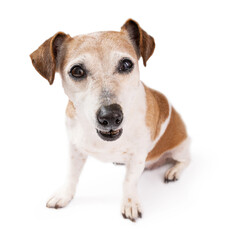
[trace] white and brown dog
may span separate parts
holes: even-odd
[[[138,181],[144,169],[158,165],[168,159],[173,159],[174,165],[165,174],[165,182],[174,181],[178,179],[181,172],[189,163],[189,140],[184,123],[179,115],[170,104],[164,95],[145,86],[140,80],[139,76],[138,59],[142,57],[144,65],[153,53],[155,46],[154,39],[141,28],[138,23],[130,19],[122,27],[120,32],[101,32],[73,37],[61,32],[56,34],[45,42],[35,51],[30,55],[33,65],[38,72],[52,84],[54,80],[55,72],[59,72],[61,76],[64,90],[69,99],[66,111],[66,122],[70,147],[70,168],[67,180],[63,187],[50,198],[46,207],[55,208],[65,207],[74,196],[77,182],[88,155],[106,162],[124,163],[126,167],[126,174],[123,187],[123,198],[121,212],[124,217],[134,221],[142,215],[137,190]]]

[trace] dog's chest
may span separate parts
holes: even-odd
[[[71,142],[75,144],[79,150],[83,152],[88,155],[105,162],[127,163],[134,155],[139,152],[144,152],[148,153],[151,142],[150,137],[150,133],[148,129],[145,124],[140,125],[134,132],[132,129],[124,129],[122,136],[118,140],[110,142],[104,141],[99,137],[95,129],[87,129],[81,128],[83,127],[76,123],[69,127],[68,126],[69,137],[71,138]]]
[[[100,149],[90,148],[92,147],[88,145],[82,148],[82,150],[90,156],[91,156],[99,160],[106,162],[126,163],[131,159],[132,153],[132,149],[130,148],[109,148],[101,150]]]
[[[90,141],[82,141],[80,145],[79,143],[78,145],[81,149],[81,151],[83,151],[87,154],[102,161],[108,162],[127,163],[137,151],[142,151],[144,147],[145,149],[147,144],[147,140],[148,139],[143,136],[141,138],[137,139],[133,136],[128,136],[125,134],[119,138],[117,141],[112,142],[108,142],[101,140],[96,134],[95,138],[92,137]]]

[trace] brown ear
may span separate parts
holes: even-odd
[[[155,42],[153,37],[149,35],[141,28],[137,22],[131,19],[130,19],[125,22],[126,23],[122,26],[121,30],[127,32],[133,44],[138,57],[138,58],[142,57],[144,66],[146,66],[146,63],[147,61],[153,53],[155,48]]]
[[[65,39],[70,36],[64,33],[60,32],[59,32],[47,40],[36,50],[30,55],[31,60],[33,65],[38,72],[45,78],[49,81],[50,85],[54,82],[54,77],[59,56],[61,47]]]

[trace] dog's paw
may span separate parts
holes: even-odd
[[[74,190],[64,186],[65,187],[60,188],[55,194],[53,194],[47,202],[46,207],[50,208],[54,208],[56,209],[65,207],[69,202],[73,199],[75,191]]]
[[[131,198],[128,198],[123,201],[123,202],[121,211],[122,215],[125,219],[128,219],[134,222],[139,218],[142,218],[142,213],[141,208],[139,202]]]
[[[167,170],[164,177],[164,181],[165,183],[177,181],[179,178],[180,173],[180,169],[176,166],[173,167]]]

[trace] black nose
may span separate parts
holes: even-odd
[[[97,112],[97,118],[99,125],[106,129],[111,129],[115,130],[121,124],[123,119],[123,115],[122,110],[120,105],[116,104],[110,104],[112,105],[104,106],[100,107]]]

